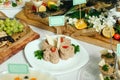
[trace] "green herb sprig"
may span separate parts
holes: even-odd
[[[74,51],[75,54],[80,51],[80,46],[78,45],[72,44],[72,47],[73,45],[75,50]]]
[[[34,53],[35,57],[37,57],[37,59],[41,59],[39,60],[43,59],[43,50],[36,50]]]

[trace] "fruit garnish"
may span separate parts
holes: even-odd
[[[20,77],[16,77],[14,80],[22,80]]]
[[[36,6],[33,5],[32,7],[32,11],[35,12],[37,11]]]
[[[0,24],[1,28],[0,26],[0,31],[4,31],[8,34],[7,35],[11,36],[16,33],[21,32],[22,32],[24,28],[23,24],[18,21],[15,19],[12,20],[8,18],[4,19],[6,20],[0,20]]]
[[[48,1],[47,5],[49,9],[51,6],[52,5],[56,5],[54,6],[58,5],[56,3],[52,1]]]
[[[114,39],[119,40],[120,38],[120,34],[116,33],[115,35],[114,33]]]
[[[52,52],[55,52],[56,50],[55,46],[54,48],[53,46],[51,49]]]
[[[50,10],[58,10],[58,7],[56,3],[52,1],[48,1],[47,6]]]
[[[85,19],[81,19],[77,21],[74,23],[74,24],[77,29],[82,29],[87,28],[87,23],[83,20]]]
[[[39,8],[39,12],[45,12],[46,11],[46,7],[43,5],[42,4]]]
[[[32,78],[29,80],[38,80],[36,78]]]
[[[113,27],[104,27],[102,31],[103,36],[107,38],[110,38],[114,36],[115,32],[115,31]]]

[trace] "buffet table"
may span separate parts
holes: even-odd
[[[54,75],[56,76],[58,80],[94,80],[95,75],[94,77],[94,75],[96,71],[99,72],[99,70],[92,70],[91,70],[91,68],[92,67],[88,67],[88,65],[89,63],[89,66],[91,66],[91,65],[96,67],[96,69],[97,69],[97,65],[100,60],[100,50],[103,50],[104,48],[90,44],[89,44],[85,42],[79,41],[77,39],[77,42],[81,44],[87,51],[89,54],[90,58],[87,64],[81,68],[77,70],[67,73],[58,75]],[[21,63],[24,64],[28,64],[25,58],[24,54],[24,50],[19,51],[16,55],[15,55],[10,58],[6,61],[0,65],[0,72],[5,71],[3,70],[7,70],[7,65],[10,63],[19,63],[17,64]],[[36,32],[40,34],[40,38],[44,37],[46,35],[44,34],[55,35],[53,32],[48,32],[50,31],[43,30],[34,26],[30,26],[32,25],[29,26]],[[2,11],[9,17],[13,18],[15,15],[16,14],[20,11],[22,10],[20,9],[16,9],[14,10],[0,10],[1,11]],[[85,72],[84,74],[84,71],[88,71],[89,72]],[[92,75],[92,79],[91,76],[88,74],[90,74]],[[94,73],[93,75],[90,73]],[[90,70],[92,71],[90,71],[88,70]]]

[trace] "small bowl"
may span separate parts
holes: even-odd
[[[7,72],[9,71],[4,71],[0,73],[0,80],[15,80],[15,78],[22,78],[20,79],[25,80],[25,78],[28,78],[26,80],[31,80],[32,78],[36,78],[36,80],[57,80],[54,76],[48,73],[44,72],[38,71],[32,68],[31,69],[30,67],[29,72],[28,74],[12,74]]]

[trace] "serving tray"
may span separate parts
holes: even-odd
[[[25,35],[20,38],[20,39],[15,41],[15,42],[10,44],[9,46],[3,47],[0,48],[0,64],[1,64],[8,59],[14,55],[18,53],[16,52],[18,52],[24,48],[27,43],[31,41],[40,37],[38,33],[34,32],[25,22],[26,26],[25,24],[26,30]],[[7,18],[7,16],[2,12],[0,12],[0,18]]]

